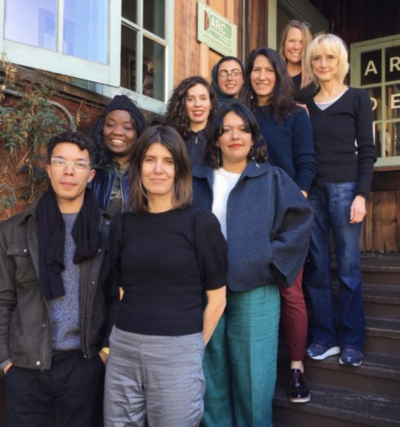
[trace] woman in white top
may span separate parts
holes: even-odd
[[[301,269],[307,250],[311,221],[311,209],[296,185],[283,170],[271,166],[266,160],[266,144],[254,116],[246,106],[236,103],[227,105],[221,109],[211,127],[204,163],[193,170],[194,205],[205,209],[212,210],[219,220],[228,244],[228,283],[227,308],[206,351],[204,365],[207,386],[205,400],[205,412],[203,423],[205,427],[223,427],[242,426],[263,427],[272,426],[272,400],[275,388],[278,334],[280,307],[278,284],[291,285]]]

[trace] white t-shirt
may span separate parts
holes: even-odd
[[[226,216],[227,208],[227,203],[229,195],[231,191],[235,186],[239,179],[241,174],[228,172],[222,168],[217,169],[219,170],[214,171],[214,177],[213,192],[214,196],[212,208],[212,212],[216,215],[220,223],[223,235],[227,238]]]

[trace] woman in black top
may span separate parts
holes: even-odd
[[[132,212],[120,214],[112,221],[110,247],[116,283],[125,290],[110,341],[110,356],[107,366],[105,393],[105,426],[115,425],[197,427],[202,419],[205,384],[202,366],[204,346],[209,340],[225,307],[226,295],[227,249],[218,221],[212,213],[191,206],[192,182],[189,161],[182,139],[174,129],[166,126],[153,126],[146,131],[134,146],[130,164],[130,175]],[[207,304],[203,314],[202,299],[204,290],[207,297]]]
[[[291,78],[294,85],[294,98],[298,103],[303,103],[306,98],[314,96],[317,91],[317,89],[311,78],[306,71],[304,59],[308,47],[312,40],[312,35],[310,31],[310,24],[303,22],[293,20],[288,23],[283,32],[279,52],[286,64],[288,73]]]
[[[320,90],[316,96],[308,100],[307,104],[313,128],[314,142],[317,155],[318,167],[316,177],[309,196],[309,200],[314,209],[314,223],[309,252],[310,260],[306,282],[309,290],[312,312],[310,327],[312,342],[306,352],[312,359],[321,360],[341,352],[340,363],[356,366],[361,365],[363,357],[361,353],[364,344],[365,330],[360,264],[359,243],[362,222],[366,212],[365,201],[369,194],[375,158],[372,129],[372,109],[368,93],[364,90],[348,87],[343,82],[349,68],[347,48],[340,38],[332,34],[317,37],[308,48],[306,59],[306,66]],[[337,320],[336,319],[331,280],[331,251],[330,240],[331,230],[335,247],[339,280],[339,302]]]
[[[192,168],[202,163],[207,142],[207,130],[215,117],[218,107],[217,98],[215,92],[204,78],[199,76],[194,76],[185,79],[176,87],[168,103],[165,121],[166,124],[175,128],[180,134],[184,140],[189,156]]]

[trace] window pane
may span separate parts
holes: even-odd
[[[123,18],[125,18],[134,23],[137,23],[137,0],[123,0],[122,3],[122,14]]]
[[[143,18],[144,28],[149,31],[157,35],[162,38],[165,38],[165,24],[164,26],[165,18],[165,0],[145,0],[144,3],[144,14]]]
[[[374,87],[376,88],[371,88],[367,89],[368,92],[371,100],[371,104],[373,112],[373,121],[382,120],[382,98],[381,94],[382,90],[381,87]]]
[[[109,0],[65,0],[64,19],[63,53],[96,62],[107,64],[108,60],[109,30]]]
[[[381,58],[382,52],[381,50],[372,51],[361,53],[361,85],[377,84],[382,82],[382,71],[381,73],[382,66],[382,62]]]
[[[144,57],[143,60],[143,94],[158,100],[164,101],[164,86],[165,76],[164,72],[165,68],[165,48],[159,44],[144,37],[143,44]]]
[[[5,37],[6,39],[54,51],[56,50],[56,20],[57,0],[6,0],[5,9]]]
[[[136,91],[136,65],[137,59],[136,55],[137,49],[136,50],[137,42],[137,32],[123,25],[122,28],[122,35],[121,62],[121,86],[127,88],[131,90]]]
[[[400,118],[400,84],[395,84],[397,85],[391,85],[386,87],[387,91],[387,104],[386,119],[391,119]]]
[[[396,156],[400,156],[400,122],[393,123],[386,123],[385,140],[385,156],[387,157]]]
[[[380,123],[375,123],[374,126],[374,135],[375,153],[377,158],[378,158],[382,157],[382,131],[382,124]]]
[[[385,52],[386,66],[386,82],[392,82],[400,79],[400,46],[394,46],[396,47],[387,48]]]

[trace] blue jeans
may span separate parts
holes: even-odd
[[[356,182],[345,183],[330,183],[313,185],[308,199],[314,210],[314,222],[311,237],[309,255],[309,263],[305,282],[309,290],[312,312],[311,321],[309,326],[312,342],[332,346],[339,346],[362,350],[365,338],[365,319],[362,298],[362,290],[359,241],[362,223],[350,225],[349,221],[351,205],[355,197]],[[332,232],[335,248],[339,281],[339,299],[338,312],[336,321],[331,279],[331,261],[330,230]]]

